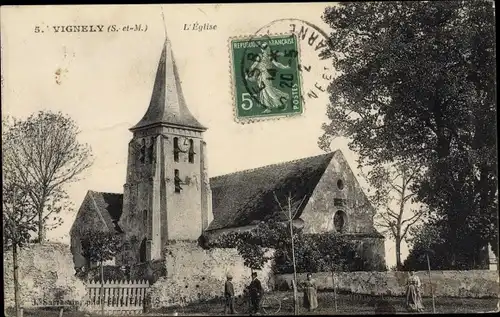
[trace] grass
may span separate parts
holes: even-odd
[[[406,313],[404,297],[386,297],[363,295],[337,294],[337,311],[335,311],[335,295],[331,292],[318,292],[318,309],[312,313],[307,312],[304,308],[300,307],[300,315],[318,314],[321,315],[344,314],[352,314],[401,313]],[[496,311],[499,299],[495,298],[483,299],[439,297],[435,299],[436,313],[470,313],[479,312]],[[147,315],[152,316],[171,315],[174,311],[178,312],[179,316],[186,315],[222,315],[224,312],[224,307],[221,300],[213,300],[192,304],[185,307],[175,307],[159,309]],[[265,295],[281,300],[282,304],[279,314],[288,315],[293,313],[293,293],[289,292],[275,292]],[[59,310],[34,310],[26,309],[24,312],[24,317],[59,317]],[[432,313],[432,298],[424,298],[423,303],[426,313]],[[72,312],[70,311],[63,314],[64,317],[85,317],[85,313],[81,312]],[[14,316],[12,309],[6,316]],[[89,314],[90,317],[99,316],[98,314]],[[299,300],[302,301],[302,294],[299,294]]]

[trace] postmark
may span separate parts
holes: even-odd
[[[256,122],[264,120],[277,120],[287,117],[298,116],[306,112],[307,107],[316,103],[323,104],[327,102],[327,88],[336,73],[332,66],[331,58],[334,57],[331,43],[327,33],[314,24],[300,19],[288,18],[272,21],[257,30],[254,35],[241,37],[231,38],[229,44],[230,50],[232,79],[231,88],[233,95],[234,119],[240,123]],[[248,80],[256,78],[247,75],[263,74],[261,69],[271,70],[264,73],[275,80],[271,83],[279,89],[279,85],[284,86],[274,75],[286,71],[279,66],[287,66],[289,62],[297,74],[298,93],[294,90],[293,99],[286,99],[288,103],[285,109],[285,96],[275,92],[280,106],[271,111],[266,108],[267,92],[264,88],[268,87],[267,82],[259,82]],[[295,39],[295,47],[279,47],[271,48],[268,60],[262,62],[262,51],[267,48],[265,44],[276,39]],[[269,60],[279,62],[278,66],[264,67]],[[235,43],[248,43],[246,44],[237,44],[240,53],[235,52],[234,47]],[[250,71],[254,62],[256,66]],[[252,110],[246,110],[251,106]]]
[[[301,82],[299,70],[299,55],[296,36],[291,34],[288,35],[265,35],[231,39],[231,45],[234,98],[236,114],[238,119],[246,119],[251,118],[294,115],[302,113],[302,99]]]

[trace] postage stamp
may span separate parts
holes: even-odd
[[[278,35],[261,35],[243,38],[234,38],[230,40],[230,46],[232,61],[231,65],[233,78],[232,85],[236,118],[239,122],[246,119],[297,115],[303,113],[303,103],[300,71],[299,52],[297,37],[293,34],[282,34]]]

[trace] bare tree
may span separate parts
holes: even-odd
[[[45,239],[45,231],[61,224],[61,218],[57,216],[61,210],[69,208],[67,197],[64,187],[67,183],[79,180],[79,176],[92,165],[92,156],[90,147],[77,141],[79,130],[74,121],[67,116],[60,113],[55,113],[42,111],[37,114],[33,114],[24,120],[13,119],[8,122],[3,120],[2,125],[8,129],[3,134],[4,145],[9,147],[8,155],[4,155],[4,170],[9,169],[9,173],[17,176],[19,186],[23,186],[23,191],[29,196],[38,216],[38,242],[42,243]]]
[[[306,197],[305,195],[300,201],[293,199],[291,193],[287,196],[287,203],[285,209],[281,204],[275,192],[273,192],[274,197],[281,211],[285,216],[289,226],[290,234],[290,239],[292,256],[294,275],[293,285],[294,297],[294,311],[295,315],[298,315],[297,285],[297,275],[295,254],[294,243],[293,221],[301,209]]]
[[[412,191],[412,185],[422,171],[422,167],[416,164],[398,162],[386,165],[378,165],[368,172],[367,177],[368,182],[375,190],[374,194],[369,196],[371,202],[379,211],[375,219],[375,223],[384,229],[383,233],[389,235],[389,237],[395,241],[396,253],[396,268],[402,269],[401,252],[401,242],[407,240],[410,228],[420,221],[426,210],[420,206],[417,208],[412,208],[411,204],[414,203],[414,197],[416,193]]]

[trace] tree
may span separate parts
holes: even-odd
[[[102,314],[104,314],[104,278],[103,263],[106,261],[112,260],[122,248],[124,241],[121,235],[114,232],[104,231],[99,231],[90,229],[84,232],[82,242],[82,255],[91,262],[98,262],[100,267],[101,287],[101,306]]]
[[[488,242],[497,243],[498,235],[497,199],[495,63],[494,16],[491,1],[417,2],[363,2],[343,3],[326,9],[323,18],[331,27],[331,46],[333,65],[340,73],[329,86],[330,102],[327,111],[329,122],[323,126],[325,132],[318,142],[326,150],[332,138],[343,136],[350,140],[350,148],[358,153],[363,167],[395,162],[415,163],[426,167],[426,172],[415,180],[416,198],[444,217],[448,230],[446,239],[449,244],[449,267],[456,266],[458,258],[470,249],[478,250]]]
[[[411,248],[408,256],[404,262],[403,269],[406,270],[427,270],[427,255],[431,259],[433,269],[438,270],[447,270],[447,260],[448,254],[447,250],[448,246],[445,239],[446,235],[446,226],[445,222],[434,219],[414,226],[411,230],[416,232],[413,237],[409,242]]]
[[[402,267],[401,254],[401,242],[407,239],[410,228],[419,222],[422,218],[426,210],[420,206],[416,208],[410,208],[416,193],[411,190],[415,180],[424,168],[416,164],[395,163],[395,164],[378,165],[369,171],[366,178],[368,182],[375,190],[374,194],[369,196],[372,203],[379,211],[376,216],[376,224],[385,229],[383,234],[388,234],[390,238],[395,241],[396,267],[399,271]]]
[[[61,218],[56,215],[62,210],[66,210],[70,207],[64,187],[67,183],[77,181],[82,172],[92,165],[92,154],[89,146],[78,142],[77,138],[79,131],[74,120],[60,113],[53,113],[49,111],[42,111],[31,115],[25,120],[12,119],[5,123],[8,128],[3,138],[4,145],[10,148],[9,155],[5,157],[6,166],[3,170],[8,169],[19,178],[19,184],[23,187],[23,191],[28,195],[37,212],[38,222],[38,242],[43,242],[45,238],[45,230],[61,225]]]
[[[19,178],[8,165],[11,162],[5,159],[10,155],[12,149],[9,143],[5,141],[3,133],[2,140],[4,144],[2,148],[3,155],[2,164],[3,168],[2,179],[2,192],[3,196],[2,200],[3,230],[3,240],[4,250],[12,250],[13,260],[13,267],[14,289],[16,316],[20,316],[19,282],[18,269],[18,254],[19,250],[30,242],[31,234],[36,231],[37,223],[37,214],[34,205],[26,191],[26,186],[20,182]],[[8,125],[6,121],[2,120],[2,126],[4,130],[8,129]]]
[[[3,208],[2,212],[3,216],[3,237],[4,249],[11,249],[13,257],[13,267],[14,289],[16,316],[20,317],[19,281],[18,270],[18,253],[21,248],[28,244],[32,233],[36,230],[37,220],[37,214],[28,196],[24,190],[24,187],[17,184],[15,179],[10,179],[11,175],[3,174],[3,195],[2,204]]]
[[[302,210],[301,208],[305,200],[306,196],[303,197],[298,203],[294,205],[291,201],[294,201],[290,193],[287,198],[287,203],[285,209],[282,205],[275,192],[273,192],[273,196],[281,211],[285,216],[287,220],[290,233],[289,239],[290,243],[290,247],[292,255],[292,259],[294,274],[293,284],[294,298],[294,312],[296,316],[298,313],[297,286],[297,274],[294,243],[294,238],[293,221],[296,217],[298,213]]]

